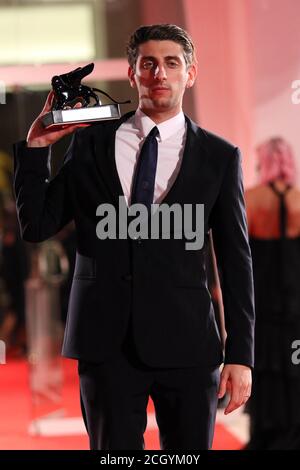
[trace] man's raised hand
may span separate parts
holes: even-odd
[[[41,112],[32,124],[29,130],[27,137],[27,147],[45,147],[53,144],[63,137],[71,133],[76,129],[82,127],[86,127],[90,125],[81,123],[79,124],[66,125],[62,126],[58,129],[52,128],[46,129],[43,125],[42,121],[42,117],[46,114],[51,111],[54,97],[54,92],[50,91],[48,95],[44,106]],[[81,103],[77,103],[74,107],[76,108],[82,106]]]

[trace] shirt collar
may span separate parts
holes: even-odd
[[[159,131],[160,141],[163,141],[178,133],[181,130],[185,128],[185,117],[183,112],[181,111],[175,116],[159,124],[157,124],[138,108],[135,113],[135,123],[136,127],[140,130],[142,137],[146,137],[155,125]]]

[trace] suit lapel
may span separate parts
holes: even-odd
[[[96,166],[100,176],[105,185],[108,189],[114,201],[117,205],[119,196],[124,196],[123,190],[116,166],[115,151],[115,138],[117,129],[121,126],[121,124],[131,117],[134,113],[134,110],[122,116],[119,120],[112,122],[108,122],[101,128],[101,132],[95,136],[95,152]]]
[[[187,133],[185,146],[180,170],[175,181],[166,195],[161,202],[170,205],[177,202],[184,202],[188,203],[191,198],[194,198],[195,192],[203,174],[203,170],[207,161],[207,149],[205,145],[205,134],[191,119],[185,116],[187,127]]]

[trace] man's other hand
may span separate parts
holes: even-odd
[[[252,374],[251,370],[248,366],[237,364],[225,364],[222,371],[221,376],[218,398],[223,398],[227,390],[229,392],[230,398],[229,402],[224,411],[225,415],[230,413],[246,403],[249,398],[251,394],[252,378]]]

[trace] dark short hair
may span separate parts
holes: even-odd
[[[196,61],[195,54],[195,47],[190,36],[185,30],[178,26],[173,24],[155,24],[153,25],[141,26],[132,34],[127,43],[126,48],[126,52],[129,64],[133,70],[135,68],[139,50],[139,45],[151,40],[170,40],[182,45],[186,65],[189,66]]]

